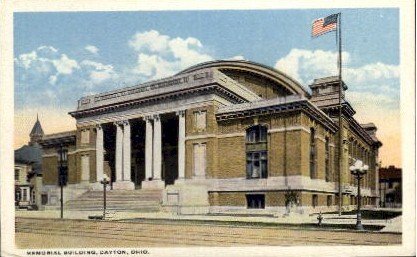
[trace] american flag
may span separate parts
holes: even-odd
[[[312,37],[316,37],[332,31],[336,30],[337,26],[338,14],[333,14],[324,18],[320,18],[313,21],[312,28]]]

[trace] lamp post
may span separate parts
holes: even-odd
[[[364,229],[361,222],[361,198],[360,187],[360,183],[362,176],[366,174],[369,168],[368,165],[363,165],[363,162],[360,160],[356,160],[356,162],[349,168],[351,173],[351,174],[355,176],[357,180],[357,187],[358,185],[357,192],[357,218],[356,229],[359,230],[364,230]]]
[[[108,183],[109,185],[109,179],[107,175],[105,174],[104,173],[103,178],[100,182],[102,185],[103,183],[103,220],[105,219],[106,209],[106,188]]]

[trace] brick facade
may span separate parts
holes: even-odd
[[[192,86],[207,87],[207,91],[201,90],[186,98],[184,92],[192,88],[182,88],[181,103],[164,113],[159,109],[171,103],[163,101],[176,101],[170,96],[170,100],[160,99],[161,105],[152,109],[158,111],[157,117],[147,109],[148,105],[132,102],[132,107],[128,108],[115,100],[115,109],[101,114],[100,106],[94,107],[94,97],[87,101],[97,114],[84,113],[84,106],[71,114],[78,119],[74,142],[68,146],[69,184],[81,183],[82,156],[89,156],[89,183],[97,182],[96,157],[96,141],[97,135],[96,124],[112,124],[124,120],[142,122],[140,136],[145,132],[144,118],[152,119],[151,128],[155,129],[156,122],[160,117],[174,121],[184,121],[173,114],[185,110],[185,138],[184,167],[185,184],[195,185],[204,185],[207,189],[208,200],[211,206],[235,206],[246,207],[247,201],[246,194],[257,193],[265,195],[265,207],[284,207],[288,202],[288,190],[296,192],[300,206],[332,206],[337,204],[339,173],[342,186],[348,188],[342,199],[343,205],[350,205],[351,189],[355,187],[355,181],[350,177],[349,168],[353,159],[361,159],[371,167],[363,185],[365,196],[374,202],[376,181],[377,139],[371,137],[373,126],[362,127],[352,118],[353,112],[348,108],[343,114],[342,157],[339,161],[339,131],[335,111],[337,106],[327,109],[327,105],[320,106],[325,100],[316,92],[311,96],[299,85],[282,74],[253,64],[241,64],[242,68],[237,68],[226,61],[225,65],[209,71],[187,76],[193,69],[179,75],[184,82],[183,77],[194,78]],[[247,163],[251,145],[247,141],[247,133],[248,129],[259,125],[266,129],[266,141],[258,145],[266,156],[267,177],[247,179]],[[58,161],[57,157],[58,145],[44,147],[44,185],[55,185]],[[110,177],[115,164],[105,158],[102,171]],[[196,178],[196,164],[204,168],[203,177]],[[213,91],[213,87],[221,85],[224,91]],[[320,87],[326,87],[329,82],[318,81]],[[168,168],[176,161],[165,160]],[[122,97],[132,97],[128,94],[116,93]],[[199,154],[204,155],[202,160],[194,157]],[[178,148],[172,158],[178,158]],[[142,108],[141,112],[135,113],[135,108]],[[113,101],[111,93],[106,101]],[[153,136],[157,135],[155,130],[151,130]],[[160,103],[156,100],[149,105]],[[210,64],[203,69],[211,69]],[[164,132],[165,126],[162,130],[161,142]],[[339,172],[339,162],[343,169]],[[115,148],[108,152],[114,154]],[[194,149],[200,149],[197,155]],[[157,90],[163,91],[163,86]]]

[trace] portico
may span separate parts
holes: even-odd
[[[174,179],[185,179],[185,110],[181,110],[174,113],[162,113],[150,115],[145,115],[141,118],[129,119],[97,124],[95,128],[96,132],[96,183],[103,179],[105,158],[105,138],[110,138],[104,133],[111,133],[110,129],[105,130],[103,127],[114,126],[115,131],[115,147],[113,154],[109,148],[109,155],[114,154],[114,160],[113,165],[110,161],[110,170],[114,170],[114,174],[110,174],[113,179],[112,184],[112,189],[132,190],[135,189],[135,183],[140,185],[141,188],[164,188],[165,183],[171,184]],[[135,164],[141,168],[134,170],[134,172],[143,174],[140,181],[134,178],[140,176],[137,174],[132,175],[132,150],[139,154],[144,151],[144,165]],[[164,154],[162,143],[166,143],[165,148],[175,148],[177,160],[173,161],[169,161],[171,165],[165,165],[164,160],[168,159],[172,152],[168,149],[169,153]],[[132,132],[135,137],[144,136],[144,142],[142,143],[132,138]],[[141,125],[131,126],[132,123],[145,123],[144,129]],[[136,129],[143,129],[138,131],[132,131],[132,127]],[[172,167],[174,162],[177,167]]]

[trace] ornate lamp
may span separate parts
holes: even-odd
[[[105,174],[104,173],[103,178],[100,182],[102,185],[103,183],[103,220],[105,219],[106,209],[106,188],[110,181],[107,175]]]
[[[361,222],[361,202],[360,183],[361,179],[367,172],[369,168],[368,165],[363,165],[363,162],[360,160],[356,160],[356,162],[349,168],[351,173],[351,174],[355,176],[357,180],[357,187],[358,185],[357,192],[357,218],[356,229],[359,230],[364,230],[364,229]]]

